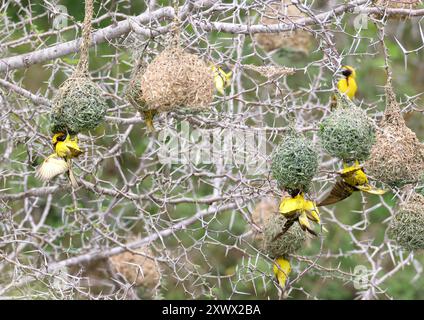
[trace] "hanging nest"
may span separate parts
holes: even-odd
[[[383,11],[388,8],[389,9],[410,9],[408,10],[414,9],[420,4],[422,3],[422,0],[374,0],[373,2],[374,6],[378,7]],[[404,18],[407,18],[407,16],[398,14],[400,15],[391,15],[390,18],[393,19],[400,20]],[[381,15],[377,15],[377,18],[381,18]]]
[[[160,272],[159,267],[155,261],[142,255],[134,254],[127,251],[118,255],[110,257],[110,261],[116,272],[122,275],[127,281],[135,286],[150,289],[154,289],[159,285],[160,279]],[[152,251],[146,246],[136,250],[145,254],[150,257],[153,257]]]
[[[263,229],[273,215],[277,215],[279,210],[279,203],[277,199],[273,197],[263,197],[260,201],[255,207],[252,213],[251,217],[254,224]],[[263,238],[261,233],[255,232],[258,231],[254,228],[252,228],[255,235],[255,239],[260,240]]]
[[[391,221],[388,232],[389,237],[395,241],[400,246],[408,251],[424,249],[424,196],[417,194],[413,194],[408,200],[401,205]]]
[[[95,128],[104,120],[108,107],[106,102],[99,87],[87,77],[82,76],[80,77],[71,77],[63,83],[54,99],[50,118],[51,124],[51,130],[53,133],[64,132],[68,132],[73,135],[85,130],[90,130]]]
[[[91,21],[93,14],[93,0],[85,0],[85,13],[82,36],[83,36],[80,47],[80,57],[76,69],[71,77],[65,81],[59,89],[57,94],[53,99],[50,117],[50,128],[53,133],[66,132],[73,135],[85,130],[90,130],[95,128],[104,120],[108,107],[106,102],[99,87],[89,79],[89,71],[88,67],[89,61],[89,49],[91,42],[91,29],[92,31]]]
[[[347,162],[356,160],[360,161],[365,160],[369,157],[372,147],[375,142],[375,130],[373,122],[367,115],[365,111],[351,103],[347,102],[346,98],[339,96],[337,108],[325,119],[321,123],[318,134],[323,148],[332,156],[337,157]]]
[[[407,127],[401,113],[394,93],[390,86],[386,90],[387,105],[384,117],[380,124],[380,129],[377,133],[377,141],[372,149],[370,159],[365,163],[365,167],[370,174],[376,179],[393,187],[400,187],[409,183],[417,182],[424,170],[424,145],[420,143],[414,132]]]
[[[135,73],[127,92],[131,102],[139,111],[144,112],[152,110],[156,112],[166,112],[178,110],[195,111],[203,110],[208,108],[213,99],[214,89],[213,73],[208,65],[196,55],[186,52],[178,46],[171,46],[160,53],[145,69],[141,68],[140,71]]]
[[[271,171],[273,176],[277,181],[279,187],[288,191],[300,191],[305,192],[309,189],[312,179],[316,173],[318,168],[318,154],[311,142],[299,134],[292,132],[285,135],[274,153],[272,157]]]
[[[288,31],[277,33],[260,33],[255,35],[255,40],[267,51],[271,51],[277,49],[285,49],[289,51],[300,52],[305,54],[309,53],[313,39],[312,35],[310,32],[300,29],[292,31]],[[291,0],[283,0],[278,3],[274,3],[268,6],[267,7],[260,21],[264,25],[269,25],[281,23],[291,24],[297,20],[305,18],[305,14],[300,11],[295,5],[291,4]]]
[[[264,228],[263,250],[266,254],[272,258],[276,258],[295,253],[297,251],[301,248],[304,243],[306,239],[306,233],[302,231],[298,223],[294,223],[288,230],[288,231],[276,239],[274,239],[284,228],[284,226],[287,220],[280,214],[273,214],[269,219]]]

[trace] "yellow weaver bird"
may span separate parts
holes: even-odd
[[[287,220],[282,231],[274,238],[274,240],[281,236],[288,231],[291,226],[297,221],[299,224],[302,230],[306,231],[316,236],[317,234],[312,228],[308,220],[321,224],[321,222],[318,209],[314,201],[306,200],[303,193],[300,193],[293,197],[289,196],[282,199],[279,209],[279,211]]]
[[[48,181],[60,174],[67,173],[72,186],[77,189],[78,184],[73,173],[72,168],[72,158],[78,157],[82,152],[78,145],[78,141],[77,137],[71,138],[69,134],[61,133],[57,133],[52,137],[52,142],[55,152],[49,156],[43,161],[42,165],[38,168],[36,173],[36,177],[44,181]]]
[[[290,274],[291,270],[291,266],[289,262],[289,261],[282,257],[278,258],[274,261],[273,270],[275,276],[280,286],[284,288],[289,274]]]
[[[357,191],[361,191],[366,192],[372,194],[381,195],[387,192],[387,190],[384,190],[375,188],[369,184],[368,178],[362,167],[357,160],[351,167],[344,163],[344,169],[338,172],[340,176],[333,188],[330,192],[328,196],[317,205],[322,206],[333,204],[342,200],[350,196],[353,192]]]
[[[231,71],[227,73],[222,69],[219,67],[214,66],[216,65],[210,65],[211,69],[214,75],[214,83],[217,90],[221,95],[224,95],[224,89],[230,85],[231,81],[232,72]]]
[[[358,88],[356,80],[356,72],[354,68],[346,65],[342,67],[342,69],[341,73],[343,77],[339,80],[337,84],[337,88],[340,93],[344,94],[351,100],[353,100],[357,91]],[[333,96],[330,108],[333,110],[336,108],[337,104],[337,100],[336,96]]]

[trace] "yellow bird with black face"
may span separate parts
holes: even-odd
[[[55,152],[46,158],[36,172],[36,177],[44,181],[49,181],[60,174],[67,173],[72,186],[77,189],[78,185],[72,170],[72,158],[78,157],[82,152],[79,146],[77,137],[71,138],[69,134],[61,133],[57,133],[53,136],[52,141],[53,147]]]
[[[323,206],[333,204],[338,202],[350,196],[353,192],[357,191],[361,191],[372,194],[379,195],[383,195],[388,190],[377,189],[370,185],[367,175],[358,161],[356,161],[351,167],[344,163],[344,169],[338,172],[340,177],[326,198],[319,202],[317,206]]]
[[[341,70],[342,78],[338,81],[337,86],[337,88],[340,93],[344,94],[351,100],[353,100],[357,92],[358,88],[356,80],[356,70],[352,67],[346,65],[342,67],[342,72]],[[337,100],[336,96],[332,96],[331,110],[335,109],[337,105]]]

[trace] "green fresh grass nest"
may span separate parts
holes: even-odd
[[[288,254],[292,254],[299,250],[305,242],[306,238],[305,232],[302,230],[296,221],[285,234],[273,241],[274,238],[283,230],[285,222],[288,221],[280,214],[273,214],[270,218],[264,228],[263,247],[264,252],[272,258],[277,258]]]
[[[307,191],[311,183],[312,179],[316,173],[318,168],[318,156],[317,152],[310,141],[299,135],[291,133],[284,136],[282,141],[275,151],[272,157],[272,163],[271,168],[273,177],[277,180],[278,186],[286,190],[294,190]]]
[[[389,227],[388,235],[392,239],[399,245],[408,251],[424,249],[424,196],[415,193],[408,201],[401,205],[398,211],[393,218]]]
[[[108,107],[99,87],[89,79],[85,78],[69,78],[61,87],[57,95],[53,100],[53,105],[51,115],[51,130],[53,133],[62,132],[68,132],[71,134],[76,134],[82,131],[94,129],[104,120]]]
[[[319,135],[323,148],[332,156],[339,158],[345,161],[351,161],[356,160],[360,161],[365,160],[370,156],[371,149],[375,141],[375,129],[371,120],[363,110],[355,106],[351,105],[347,107],[342,107],[339,103],[339,106],[330,116],[323,120],[320,126]]]

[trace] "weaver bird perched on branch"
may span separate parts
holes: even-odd
[[[350,196],[353,192],[358,191],[363,191],[372,194],[381,195],[387,192],[387,190],[384,190],[375,188],[369,184],[368,178],[362,167],[357,160],[354,164],[355,165],[349,166],[343,163],[344,169],[338,172],[340,176],[337,181],[330,193],[327,197],[318,204],[318,206],[330,205],[340,201]]]
[[[211,64],[211,68],[214,75],[214,83],[217,90],[221,95],[224,95],[224,92],[225,88],[229,86],[231,81],[232,72],[231,71],[226,73],[224,70]]]
[[[78,184],[73,173],[72,168],[72,158],[78,157],[82,152],[78,145],[78,141],[77,137],[71,138],[69,134],[61,133],[57,133],[52,137],[52,142],[55,152],[46,158],[38,169],[36,173],[36,177],[44,181],[48,181],[60,174],[67,173],[72,186],[77,189]]]
[[[301,192],[296,195],[292,196],[288,196],[282,199],[279,209],[279,211],[287,220],[282,231],[274,238],[274,240],[281,236],[288,231],[291,226],[296,222],[298,222],[302,230],[306,231],[316,236],[317,234],[312,228],[308,220],[321,224],[321,222],[318,209],[314,202],[314,201],[304,199],[304,194]]]
[[[354,68],[350,66],[343,66],[341,71],[342,77],[338,82],[337,84],[337,88],[340,93],[344,94],[351,100],[353,100],[358,89],[356,81],[356,72]],[[336,96],[333,95],[331,104],[330,106],[331,110],[334,110],[337,106],[337,100]]]
[[[290,274],[291,270],[291,266],[288,260],[287,260],[283,257],[279,257],[281,258],[278,258],[274,261],[273,270],[275,276],[280,286],[284,288],[285,285],[289,274]]]

